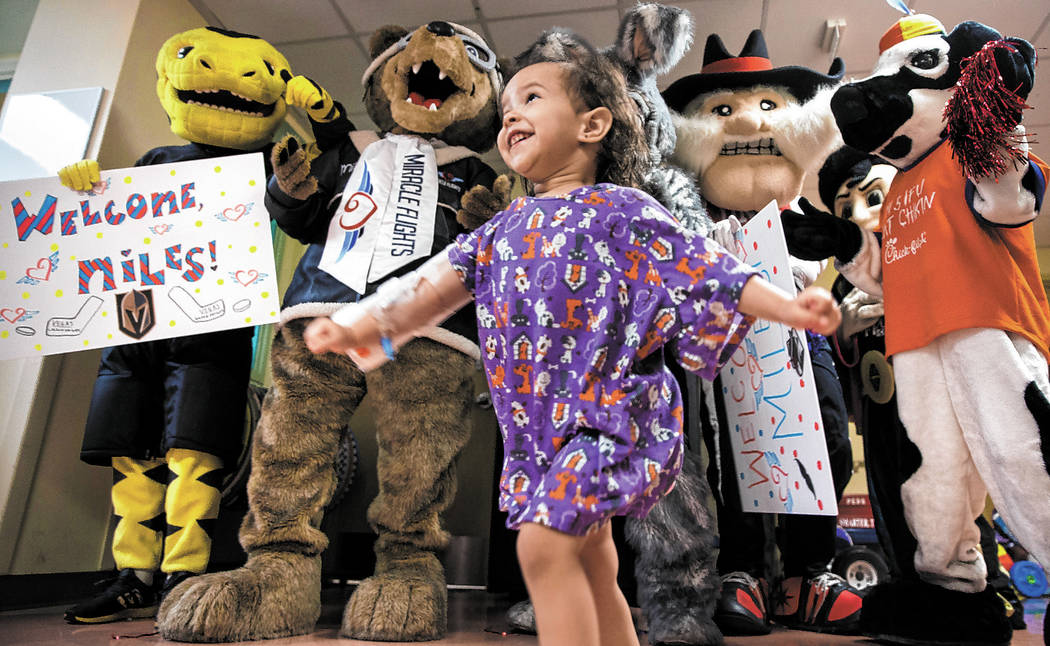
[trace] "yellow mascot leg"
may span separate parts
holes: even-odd
[[[141,460],[125,457],[115,457],[111,460],[114,471],[114,484],[111,491],[114,514],[119,519],[113,537],[112,550],[117,570],[134,569],[151,573],[160,567],[165,526],[164,503],[168,477],[168,468],[161,459]]]
[[[167,452],[166,457],[171,480],[168,485],[165,503],[167,526],[161,570],[165,573],[185,572],[200,574],[206,570],[210,556],[212,541],[211,535],[218,513],[221,496],[222,462],[217,456],[188,449],[174,448]]]
[[[156,593],[153,588],[153,576],[161,561],[163,534],[165,527],[164,502],[169,470],[162,459],[138,460],[126,457],[116,457],[112,459],[114,482],[111,492],[114,513],[118,520],[112,543],[112,551],[119,574],[104,590],[65,611],[64,617],[67,622],[77,624],[104,623],[123,619],[152,617],[158,608]]]

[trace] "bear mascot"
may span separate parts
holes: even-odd
[[[440,518],[457,490],[454,462],[469,437],[475,360],[479,358],[474,309],[468,307],[400,349],[396,360],[365,376],[347,356],[311,354],[301,335],[313,317],[327,315],[371,292],[382,279],[412,271],[466,229],[456,218],[463,192],[476,185],[492,187],[496,174],[476,156],[493,145],[500,125],[497,107],[501,78],[494,54],[479,35],[456,24],[436,20],[411,31],[398,27],[379,28],[370,42],[371,63],[363,77],[366,109],[382,134],[354,130],[346,119],[335,120],[344,131],[339,143],[312,162],[293,137],[273,148],[274,172],[265,200],[271,215],[286,232],[309,245],[288,288],[272,350],[273,388],[268,392],[253,443],[248,510],[239,537],[248,558],[242,569],[200,576],[173,590],[160,608],[158,625],[164,638],[195,642],[237,641],[303,634],[312,631],[320,613],[321,553],[329,542],[318,526],[333,491],[340,434],[367,391],[376,407],[379,493],[368,509],[368,521],[377,535],[375,574],[358,585],[346,606],[340,634],[361,640],[420,641],[442,638],[447,626],[447,587],[438,553],[450,540]]]

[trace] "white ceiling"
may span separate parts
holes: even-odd
[[[286,55],[295,73],[311,76],[345,104],[357,128],[373,128],[362,107],[360,78],[368,62],[367,47],[369,36],[379,25],[396,24],[412,29],[435,18],[460,23],[482,34],[500,57],[511,57],[526,47],[544,29],[554,26],[572,27],[598,47],[612,43],[621,14],[636,3],[632,0],[286,0],[189,0],[211,25],[262,36]],[[719,33],[730,52],[738,53],[751,29],[763,29],[773,66],[803,65],[826,73],[833,55],[821,48],[827,20],[843,19],[846,25],[836,54],[845,60],[847,77],[866,77],[876,59],[878,38],[901,15],[883,0],[692,0],[666,3],[688,9],[695,21],[695,43],[681,63],[661,80],[661,87],[700,68],[704,43],[709,33]],[[1025,38],[1044,56],[1050,49],[1050,4],[1044,0],[905,0],[916,11],[935,15],[949,28],[964,20],[978,20],[1007,35]],[[1034,152],[1050,160],[1050,70],[1043,68],[1028,102],[1036,108],[1026,113],[1025,126],[1035,137]],[[1050,246],[1050,218],[1043,217],[1036,233],[1043,246]],[[495,167],[503,166],[492,152],[485,159]]]

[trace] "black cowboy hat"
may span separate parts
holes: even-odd
[[[701,95],[720,90],[730,90],[765,85],[783,87],[800,102],[804,103],[813,97],[819,87],[836,84],[844,74],[844,62],[836,56],[827,75],[799,66],[772,67],[762,31],[757,29],[751,32],[740,54],[734,57],[728,53],[718,34],[710,34],[706,43],[701,71],[677,80],[661,93],[671,110],[681,112],[689,102]]]

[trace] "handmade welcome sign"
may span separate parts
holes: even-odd
[[[743,509],[747,511],[826,515],[837,515],[837,507],[805,331],[759,319],[721,373],[731,444]],[[764,278],[791,294],[796,292],[777,206],[772,202],[750,220],[738,236],[736,254],[745,262],[758,270]]]
[[[267,323],[277,320],[279,307],[269,220],[263,204],[265,177],[261,153],[108,171],[90,193],[77,193],[61,185],[57,177],[0,183],[0,359],[60,353]]]

